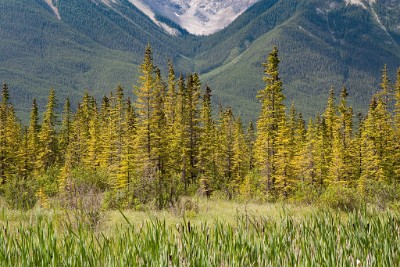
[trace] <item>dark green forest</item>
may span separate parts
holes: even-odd
[[[217,111],[219,103],[232,107],[245,123],[256,120],[260,110],[256,98],[257,91],[263,87],[261,65],[270,48],[275,45],[279,47],[282,60],[280,74],[285,83],[285,103],[288,107],[294,99],[298,110],[308,117],[324,110],[329,87],[333,85],[338,96],[343,85],[351,92],[348,99],[355,112],[366,114],[369,101],[379,85],[380,70],[385,63],[388,67],[388,76],[394,79],[400,58],[400,47],[399,16],[396,4],[390,0],[379,1],[367,9],[354,5],[347,5],[342,1],[333,1],[336,5],[330,6],[326,1],[312,0],[261,0],[251,7],[226,28],[209,36],[193,36],[182,30],[175,36],[167,34],[127,0],[120,0],[119,4],[108,6],[98,0],[88,1],[55,1],[61,17],[57,18],[44,0],[0,0],[0,76],[3,82],[12,82],[11,98],[19,116],[24,123],[28,123],[31,102],[35,97],[41,114],[45,109],[49,87],[56,87],[58,99],[70,98],[73,108],[81,100],[86,89],[98,100],[119,82],[126,89],[135,84],[138,76],[137,70],[141,63],[146,44],[150,43],[155,51],[154,61],[164,74],[168,73],[167,62],[169,58],[173,61],[175,70],[185,76],[194,72],[198,73],[202,81],[213,89],[212,107]],[[310,97],[315,105],[307,105]],[[133,96],[128,88],[126,96]],[[374,13],[380,18],[377,22]]]

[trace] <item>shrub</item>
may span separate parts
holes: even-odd
[[[54,166],[49,168],[46,172],[39,176],[35,177],[35,180],[36,178],[38,184],[38,188],[40,188],[43,194],[49,197],[55,196],[58,192],[58,181],[60,173],[59,167],[58,166]]]
[[[247,174],[243,182],[240,186],[239,188],[240,198],[242,198],[242,200],[258,200],[263,201],[272,200],[271,198],[265,195],[265,191],[262,190],[266,188],[263,184],[262,179],[258,171],[255,170]]]
[[[108,179],[106,174],[104,172],[82,168],[76,168],[71,173],[70,178],[65,181],[65,186],[60,196],[60,201],[61,205],[73,214],[79,224],[88,226],[88,227],[93,229],[97,227],[102,219],[102,215],[103,193],[106,188]]]
[[[131,200],[132,198],[130,193],[126,190],[110,190],[105,193],[104,203],[104,207],[107,209],[124,209],[129,207],[132,201]]]
[[[290,199],[292,202],[304,204],[309,205],[317,203],[319,198],[321,195],[321,187],[316,185],[304,183],[299,183],[299,184],[295,190],[293,197]]]
[[[180,197],[171,207],[172,212],[177,216],[184,217],[193,217],[199,212],[199,208],[198,201],[191,198],[185,197]]]
[[[37,184],[34,179],[30,178],[25,180],[18,177],[13,177],[5,186],[5,198],[8,205],[13,209],[22,209],[26,210],[34,207],[37,201]]]
[[[330,208],[342,210],[347,211],[351,211],[356,209],[361,205],[361,200],[359,195],[356,189],[348,187],[346,183],[342,182],[335,182],[330,184],[320,198],[321,204]]]
[[[387,208],[389,205],[393,205],[395,202],[399,201],[400,197],[399,187],[397,186],[382,182],[370,180],[364,184],[363,199],[366,203],[369,203],[375,205],[382,210]]]

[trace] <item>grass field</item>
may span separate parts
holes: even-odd
[[[400,266],[400,216],[394,212],[366,209],[349,213],[324,210],[320,208],[267,204],[241,203],[218,200],[190,199],[191,209],[184,212],[176,208],[165,211],[106,211],[102,213],[100,222],[94,229],[83,223],[77,222],[70,211],[34,209],[26,212],[9,210],[3,207],[0,216],[0,266],[7,266]]]

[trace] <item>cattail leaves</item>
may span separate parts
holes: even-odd
[[[170,226],[164,221],[153,219],[137,227],[123,214],[127,224],[118,226],[111,235],[92,231],[82,225],[76,226],[66,225],[58,228],[54,223],[42,219],[31,225],[10,226],[5,223],[0,232],[0,263],[5,266],[185,266],[359,266],[396,266],[400,264],[400,216],[387,213],[369,213],[365,211],[356,211],[348,214],[326,211],[317,211],[306,217],[293,219],[289,214],[283,214],[280,220],[243,216],[238,217],[235,225],[217,221],[199,223],[195,224],[185,220],[175,226]]]

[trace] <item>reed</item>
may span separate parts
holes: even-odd
[[[320,211],[300,220],[294,219],[289,215],[282,215],[279,220],[248,216],[238,216],[236,223],[230,224],[219,221],[207,222],[193,224],[185,219],[175,226],[168,225],[164,220],[155,219],[147,221],[138,226],[125,217],[127,224],[117,226],[111,235],[92,230],[84,225],[74,225],[66,223],[61,227],[55,226],[53,222],[42,219],[31,225],[21,224],[11,231],[6,222],[0,232],[0,265],[5,266],[400,266],[400,219],[397,215],[386,213],[373,214],[361,211],[355,211],[346,215],[345,218],[338,212]]]

